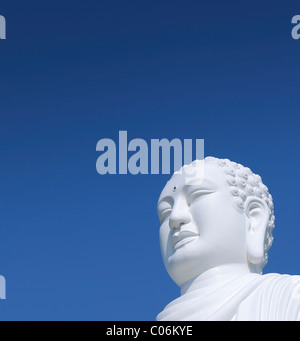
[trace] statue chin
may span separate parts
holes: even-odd
[[[194,257],[193,253],[181,255],[175,252],[175,254],[170,257],[165,265],[166,268],[169,275],[172,279],[178,286],[182,286],[186,282],[192,279],[200,274],[198,262],[198,259]]]
[[[168,256],[165,262],[165,266],[169,275],[176,284],[181,287],[182,285],[198,276],[202,273],[218,265],[222,264],[222,261],[217,257],[212,257],[208,256],[212,253],[212,250],[202,243],[201,237],[197,237],[191,241],[188,241],[184,244],[178,248],[173,251],[169,257]]]
[[[195,320],[199,321],[212,320],[230,321],[279,320],[287,320],[291,321],[300,319],[300,276],[273,274],[261,274],[268,258],[268,252],[273,242],[274,216],[273,199],[259,175],[255,174],[248,168],[227,159],[207,158],[198,160],[176,172],[167,183],[160,196],[157,208],[160,221],[160,241],[162,257],[167,271],[170,276],[181,289],[181,296],[167,305],[157,317],[157,321],[172,320]]]

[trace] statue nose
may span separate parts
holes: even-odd
[[[190,221],[191,223],[191,218],[190,214],[187,210],[181,209],[175,210],[173,207],[173,210],[170,216],[169,221],[169,226],[171,230],[180,229],[181,226],[189,223]]]

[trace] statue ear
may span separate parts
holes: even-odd
[[[247,219],[246,241],[247,247],[247,256],[250,263],[254,265],[259,264],[263,261],[264,255],[264,245],[265,235],[269,218],[269,208],[265,201],[258,197],[251,196],[247,198],[244,206]]]

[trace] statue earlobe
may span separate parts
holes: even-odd
[[[246,241],[247,249],[247,254],[248,262],[253,265],[257,265],[263,262],[264,258],[264,248],[265,236],[269,218],[270,210],[268,206],[262,198],[251,196],[247,198],[245,203],[244,208],[247,219]]]

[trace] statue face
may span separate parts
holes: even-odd
[[[199,275],[203,272],[219,265],[235,263],[247,263],[246,246],[246,216],[236,210],[223,173],[216,165],[202,161],[200,166],[203,175],[199,174],[191,175],[192,164],[188,168],[189,172],[183,171],[183,173],[174,175],[164,188],[160,196],[158,204],[158,214],[161,222],[160,235],[161,252],[165,266],[170,276],[179,286]]]

